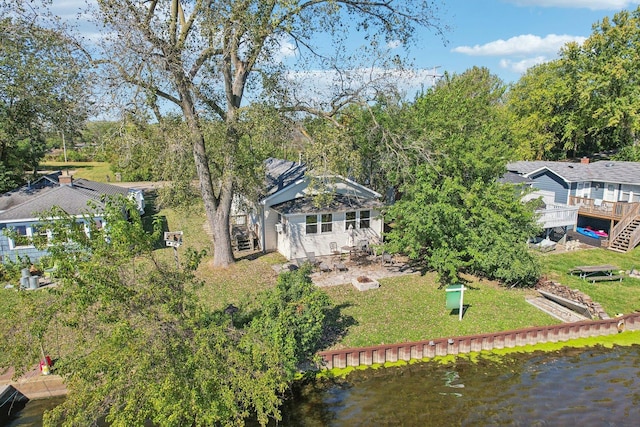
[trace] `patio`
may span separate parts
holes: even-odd
[[[409,274],[417,274],[418,272],[409,266],[406,259],[400,258],[395,258],[392,260],[384,259],[384,263],[381,255],[370,255],[365,258],[359,260],[341,259],[338,257],[317,257],[317,260],[325,265],[333,266],[337,264],[343,264],[346,268],[346,270],[335,268],[330,271],[322,271],[322,269],[316,269],[310,276],[314,284],[318,286],[323,287],[351,284],[353,280],[359,277],[364,276],[376,281],[383,278],[398,276]],[[286,263],[286,264],[273,266],[277,273],[295,264]]]

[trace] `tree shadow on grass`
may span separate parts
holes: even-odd
[[[146,191],[144,195],[145,201],[145,211],[141,218],[143,229],[148,233],[152,233],[154,230],[154,223],[159,220],[160,226],[162,233],[169,231],[168,222],[166,216],[162,215],[158,215],[159,211],[156,201],[157,197],[157,192],[154,190],[150,191]],[[154,250],[164,248],[167,246],[161,236],[154,244]]]
[[[359,324],[352,316],[343,314],[342,310],[353,305],[349,303],[344,303],[330,308],[326,310],[323,325],[323,336],[318,346],[317,351],[330,347],[338,343],[347,333],[350,327]]]

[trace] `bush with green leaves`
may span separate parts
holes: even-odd
[[[1,290],[12,293],[0,299],[0,341],[11,350],[0,353],[0,368],[16,367],[18,374],[31,369],[44,352],[56,357],[55,370],[65,378],[69,394],[63,403],[45,415],[44,425],[92,425],[103,417],[112,426],[146,425],[180,426],[242,425],[247,417],[253,417],[262,425],[280,417],[279,410],[283,394],[293,379],[300,361],[309,359],[321,333],[326,297],[301,273],[283,276],[278,287],[258,301],[259,311],[237,313],[238,317],[248,321],[236,327],[227,313],[201,304],[196,291],[205,285],[194,276],[203,252],[189,251],[186,264],[179,268],[169,259],[158,257],[152,248],[161,235],[160,221],[156,221],[153,233],[145,232],[134,205],[128,205],[129,217],[123,216],[123,205],[131,202],[120,198],[107,204],[104,227],[99,228],[87,217],[89,232],[72,217],[59,210],[50,211],[47,226],[53,236],[49,248],[51,260],[57,264],[57,287],[34,292]]]
[[[252,320],[249,328],[259,334],[263,334],[266,338],[273,341],[284,350],[290,364],[288,368],[292,374],[303,363],[309,361],[309,357],[313,355],[318,351],[323,335],[326,312],[331,306],[328,296],[313,284],[309,276],[310,269],[306,267],[295,271],[281,273],[278,278],[276,288],[267,291],[260,297],[261,307],[260,313]]]

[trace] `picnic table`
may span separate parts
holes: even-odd
[[[603,265],[583,266],[576,267],[569,272],[572,274],[578,274],[581,279],[593,282],[600,281],[622,280],[622,276],[613,274],[615,271],[619,270],[619,267],[608,264]]]

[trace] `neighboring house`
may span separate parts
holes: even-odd
[[[120,195],[131,198],[135,201],[139,211],[144,213],[144,199],[142,191],[81,179],[75,180],[70,176],[57,173],[46,175],[31,183],[0,196],[0,262],[11,261],[16,261],[18,257],[28,257],[34,263],[48,251],[38,249],[29,242],[30,238],[40,234],[48,237],[48,230],[39,227],[41,214],[56,206],[60,208],[70,215],[78,217],[80,221],[88,214],[99,224],[104,225],[101,211],[104,207],[105,197]],[[12,229],[25,239],[12,239],[3,232],[8,229]],[[91,212],[88,203],[90,202],[96,206],[95,211]]]
[[[552,191],[537,189],[534,187],[535,181],[532,179],[514,172],[508,170],[499,181],[504,183],[508,183],[525,188],[528,192],[521,198],[523,202],[535,199],[540,199],[542,203],[541,207],[537,209],[538,219],[538,223],[545,231],[546,237],[548,237],[552,229],[561,228],[564,235],[569,228],[573,229],[577,223],[578,207],[555,202],[555,195]],[[535,188],[532,191],[528,189]]]
[[[575,225],[583,225],[592,222],[605,227],[609,235],[607,243],[610,248],[623,251],[631,249],[640,242],[640,162],[600,161],[591,163],[588,158],[583,158],[580,163],[545,161],[520,161],[507,164],[507,170],[531,180],[533,187],[553,196],[553,202],[558,206],[578,206],[578,217]]]
[[[266,191],[260,199],[250,221],[263,251],[277,251],[288,259],[307,258],[313,255],[322,256],[335,254],[336,248],[339,252],[342,247],[374,244],[380,243],[383,228],[381,195],[374,191],[346,178],[336,175],[319,175],[308,172],[305,164],[270,158],[265,162],[266,170]],[[332,196],[327,198],[318,198],[318,192],[315,188],[320,181]],[[325,201],[318,205],[320,199]]]

